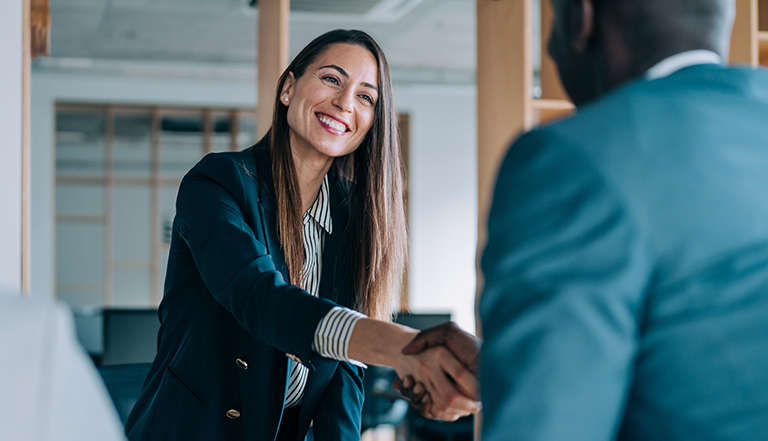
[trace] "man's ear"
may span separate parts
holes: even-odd
[[[295,77],[293,72],[289,72],[284,82],[279,99],[281,103],[287,106],[291,100],[293,91],[295,84]]]
[[[593,36],[595,31],[595,13],[593,4],[593,0],[571,0],[571,6],[573,9],[571,15],[572,18],[571,27],[574,51],[579,54],[583,54],[589,46],[589,43]]]

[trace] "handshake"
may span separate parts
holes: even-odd
[[[478,391],[477,370],[477,357],[482,344],[481,340],[462,330],[452,321],[421,332],[401,350],[403,355],[418,357],[426,357],[415,374],[403,374],[396,369],[401,378],[396,379],[392,384],[393,388],[399,391],[427,418],[435,418],[447,421],[454,421],[461,417],[479,412],[481,408]]]

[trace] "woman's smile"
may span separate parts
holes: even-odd
[[[331,116],[321,113],[316,114],[318,120],[323,127],[332,134],[340,136],[344,136],[349,130],[347,123]]]

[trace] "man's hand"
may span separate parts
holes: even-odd
[[[349,358],[368,364],[387,365],[393,367],[400,377],[410,376],[428,392],[430,398],[429,411],[434,417],[447,421],[454,421],[462,416],[477,413],[480,409],[477,379],[473,373],[444,345],[429,347],[422,345],[417,353],[409,355],[404,354],[402,349],[415,339],[418,334],[416,330],[400,325],[367,318],[363,318],[357,321],[349,341],[348,354]]]
[[[454,322],[447,322],[441,325],[422,331],[407,345],[402,350],[403,354],[410,355],[417,354],[429,348],[436,346],[444,346],[473,374],[477,374],[477,356],[482,345],[482,341],[458,327]]]
[[[477,371],[477,356],[482,345],[482,341],[462,330],[454,322],[448,322],[421,332],[407,345],[403,348],[402,352],[409,355],[416,354],[435,346],[444,346],[474,375]],[[431,409],[431,397],[422,383],[415,381],[410,375],[400,379],[393,380],[392,387],[401,392],[426,418],[436,418]]]

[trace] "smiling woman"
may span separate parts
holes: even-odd
[[[312,433],[315,440],[360,440],[363,363],[392,365],[400,376],[411,375],[426,387],[432,399],[432,412],[438,418],[452,420],[477,410],[475,378],[442,346],[414,355],[402,355],[402,348],[414,338],[415,330],[389,322],[395,298],[401,291],[407,241],[404,216],[402,175],[390,73],[384,54],[374,40],[365,32],[337,30],[318,37],[299,53],[279,78],[271,128],[259,142],[244,151],[210,154],[190,170],[179,187],[163,301],[159,309],[161,322],[157,355],[146,380],[143,393],[125,425],[131,441],[154,439],[174,440],[249,439],[299,440]]]

